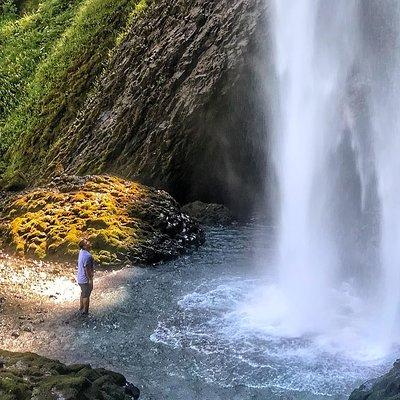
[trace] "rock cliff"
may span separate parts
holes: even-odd
[[[121,43],[115,47],[100,79],[90,93],[84,105],[76,110],[76,118],[70,123],[63,123],[62,130],[56,122],[46,140],[41,140],[41,131],[24,133],[8,153],[12,156],[4,184],[22,180],[27,184],[37,183],[62,171],[75,174],[81,174],[109,172],[167,190],[181,202],[200,200],[226,204],[238,214],[248,214],[264,200],[265,174],[268,158],[268,145],[266,135],[269,116],[265,105],[261,75],[264,57],[268,44],[266,29],[266,2],[262,0],[180,0],[174,1],[147,1],[145,10],[132,20]],[[83,79],[90,71],[85,70],[79,78]]]

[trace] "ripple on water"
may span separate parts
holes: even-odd
[[[180,348],[197,354],[191,373],[209,382],[213,382],[225,387],[240,385],[257,388],[269,388],[286,391],[301,391],[310,392],[316,395],[333,396],[346,394],[354,387],[354,383],[381,373],[391,360],[367,361],[351,358],[325,345],[322,337],[303,337],[295,338],[275,336],[273,327],[258,327],[251,323],[246,307],[252,300],[252,296],[260,285],[260,279],[244,279],[240,277],[228,277],[210,280],[199,285],[196,290],[177,299],[176,311],[167,318],[159,319],[157,327],[150,338],[154,342],[162,344],[176,349]]]

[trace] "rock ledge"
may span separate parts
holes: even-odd
[[[32,353],[16,353],[0,350],[0,398],[4,400],[51,400],[55,399],[74,400],[84,399],[89,400],[130,400],[139,398],[139,389],[127,382],[125,378],[120,374],[102,369],[94,369],[89,365],[75,365],[67,366],[57,361],[51,360]]]

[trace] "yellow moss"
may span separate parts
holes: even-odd
[[[37,245],[37,247],[35,251],[35,256],[41,259],[45,258],[46,256],[46,249],[47,251],[46,245],[46,241],[42,241],[41,243]]]
[[[78,244],[82,233],[78,231],[78,229],[74,226],[72,226],[68,231],[68,232],[65,238],[65,241],[72,243]]]
[[[25,241],[20,237],[19,232],[21,226],[24,222],[24,218],[18,217],[11,221],[10,228],[11,226],[12,241],[15,246],[16,250],[19,252],[24,252],[25,250]]]
[[[83,236],[92,239],[95,258],[102,262],[115,262],[120,254],[124,254],[128,251],[139,251],[143,244],[149,244],[157,230],[142,218],[149,213],[156,213],[160,199],[167,199],[165,195],[139,184],[108,176],[94,176],[76,185],[72,185],[70,191],[61,190],[57,187],[40,188],[14,197],[7,208],[6,217],[0,219],[1,229],[9,244],[19,252],[32,255],[39,258],[53,257],[62,258],[75,257],[78,251],[78,243]]]
[[[79,193],[77,193],[73,196],[73,200],[78,201],[82,201],[86,200],[87,196],[85,193],[77,192]]]
[[[39,258],[54,255],[62,256],[76,254],[79,241],[84,235],[92,239],[94,246],[94,252],[101,261],[112,261],[116,259],[116,253],[123,252],[128,248],[135,246],[142,235],[140,221],[136,220],[129,214],[130,206],[137,201],[141,202],[149,196],[149,190],[141,185],[113,177],[105,176],[88,180],[79,190],[68,193],[60,192],[57,188],[37,189],[16,197],[8,209],[8,227],[11,245],[19,252],[33,254]]]

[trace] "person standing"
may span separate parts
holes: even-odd
[[[90,300],[90,296],[93,289],[94,265],[94,260],[90,252],[91,248],[91,242],[87,239],[82,239],[79,244],[80,249],[78,258],[77,267],[77,282],[81,289],[80,302],[80,311],[82,315],[88,315],[89,311]]]

